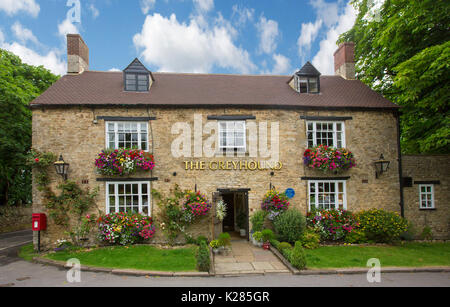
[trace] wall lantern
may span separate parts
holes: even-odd
[[[382,153],[379,159],[380,160],[375,161],[376,174],[376,178],[378,179],[380,175],[388,170],[390,163],[390,161],[386,160],[385,159]]]
[[[67,176],[69,165],[69,164],[64,161],[62,155],[60,155],[60,157],[58,161],[54,163],[56,171],[56,173],[62,176],[64,180],[67,180]]]

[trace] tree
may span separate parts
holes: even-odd
[[[382,6],[373,14],[372,0],[354,0],[352,3],[359,13],[352,29],[340,36],[338,43],[352,41],[356,43],[355,50],[356,68],[358,79],[382,94],[388,99],[401,106],[401,138],[403,153],[450,153],[449,77],[450,32],[448,28],[450,24],[450,6],[448,1],[438,0],[385,0]]]
[[[31,170],[26,164],[26,156],[31,147],[31,112],[27,105],[43,92],[59,78],[41,66],[37,67],[28,65],[23,63],[20,58],[7,51],[0,49],[0,160],[0,205],[28,203],[31,201]]]

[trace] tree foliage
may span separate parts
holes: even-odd
[[[356,43],[355,54],[357,75],[359,79],[401,107],[401,139],[403,151],[407,153],[450,153],[450,134],[449,91],[450,17],[450,6],[447,0],[386,0],[373,16],[372,6],[373,0],[353,0],[353,4],[359,13],[352,29],[340,36],[338,43],[352,41]]]
[[[11,53],[4,50],[0,49],[0,157],[1,161],[0,166],[0,205],[11,204],[29,203],[31,200],[31,167],[26,165],[27,153],[31,147],[31,112],[27,105],[47,89],[47,88],[59,78],[41,66],[39,67],[32,66],[22,63],[20,58]]]

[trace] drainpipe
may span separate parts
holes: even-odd
[[[399,181],[400,185],[400,203],[401,215],[404,219],[404,203],[403,182],[402,161],[401,145],[400,140],[400,131],[401,133],[400,124],[400,111],[397,110],[394,115],[397,119],[397,140],[398,160]]]

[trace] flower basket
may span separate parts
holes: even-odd
[[[146,171],[151,171],[155,165],[153,155],[150,154],[141,150],[119,149],[114,150],[104,150],[98,154],[95,164],[98,173],[103,175],[112,176],[117,175],[121,176],[134,174],[137,170]]]
[[[303,161],[304,165],[310,168],[315,169],[321,170],[325,172],[333,172],[337,173],[341,171],[347,170],[357,165],[354,156],[351,152],[344,148],[338,149],[324,145],[320,145],[313,148],[306,149],[303,157]]]
[[[191,220],[207,215],[212,206],[208,199],[200,191],[196,192],[188,191],[186,195],[186,198],[184,202],[183,209],[185,212],[185,217]]]
[[[272,189],[273,190],[268,191],[265,195],[261,205],[261,209],[265,211],[271,212],[271,215],[275,216],[279,213],[283,211],[287,210],[290,204],[288,200],[288,198],[284,193],[280,193],[276,190]]]

